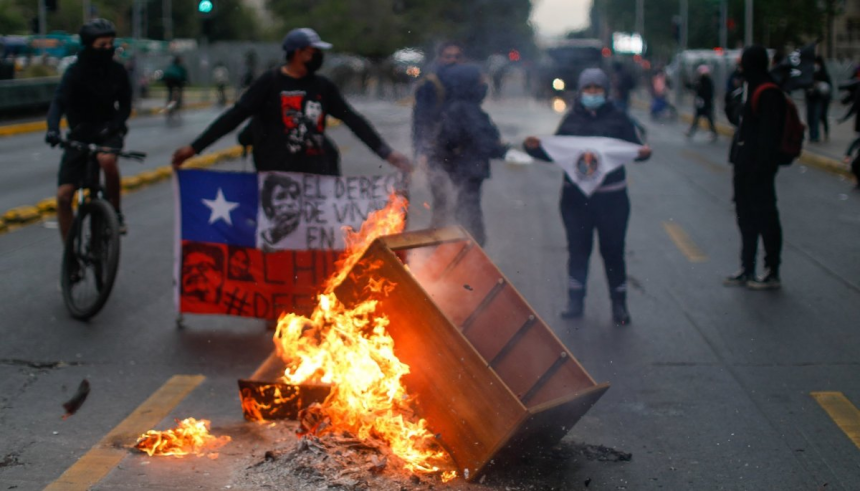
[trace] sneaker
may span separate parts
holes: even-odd
[[[119,231],[120,235],[126,235],[128,231],[127,227],[125,223],[124,216],[122,213],[117,213],[117,217],[119,225]]]
[[[627,309],[626,305],[626,301],[623,299],[612,299],[612,315],[614,323],[618,326],[630,325],[631,321],[631,317]]]
[[[771,270],[767,270],[764,275],[755,279],[751,280],[747,283],[747,288],[754,290],[776,290],[781,288],[781,282],[777,271]]]
[[[561,318],[568,319],[581,318],[584,313],[584,296],[571,296],[568,301],[567,306],[565,310],[561,312]]]
[[[747,286],[749,282],[754,280],[754,275],[745,271],[746,270],[741,270],[736,273],[727,277],[723,281],[724,286]]]

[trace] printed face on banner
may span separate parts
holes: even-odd
[[[342,227],[347,226],[358,227],[372,212],[384,207],[389,194],[395,189],[402,189],[401,175],[340,177],[274,172],[262,172],[258,174],[260,205],[257,221],[258,226],[257,247],[263,250],[340,250],[344,249]]]
[[[262,215],[259,222],[261,231],[260,236],[262,243],[268,246],[275,246],[294,232],[300,223],[302,207],[302,193],[301,184],[284,174],[273,173],[265,176],[263,180],[260,192]]]
[[[229,247],[229,253],[228,280],[255,282],[256,280],[251,271],[251,258],[249,252],[245,248]]]
[[[195,243],[183,248],[182,265],[181,295],[189,300],[216,305],[220,299],[223,282],[223,273],[224,261],[223,252],[219,247],[203,243]]]
[[[586,150],[580,154],[575,167],[578,174],[582,179],[593,179],[597,174],[600,164],[599,153],[590,150]]]

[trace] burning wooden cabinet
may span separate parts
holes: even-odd
[[[365,299],[367,290],[378,291],[380,279],[393,286],[377,305],[377,313],[389,317],[388,330],[395,342],[395,354],[412,369],[404,379],[410,394],[417,396],[417,410],[455,461],[462,476],[470,480],[478,477],[497,456],[535,444],[550,445],[559,441],[608,388],[608,384],[597,384],[484,253],[462,228],[446,228],[387,236],[374,241],[335,292],[346,305]],[[400,260],[406,255],[408,267]]]

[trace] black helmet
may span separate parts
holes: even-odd
[[[116,37],[116,30],[113,23],[105,19],[98,18],[92,20],[81,27],[79,34],[82,45],[86,47],[91,46],[97,38],[109,36]]]

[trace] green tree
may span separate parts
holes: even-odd
[[[800,45],[822,35],[825,19],[827,2],[816,2],[809,0],[754,0],[754,41],[772,48],[783,48],[789,45]],[[677,50],[677,42],[672,35],[672,17],[679,14],[679,0],[645,0],[645,37],[651,55],[667,56]],[[719,0],[689,0],[688,47],[694,49],[704,49],[719,46],[719,35],[720,23]],[[611,31],[633,31],[636,12],[636,0],[594,0],[592,8],[606,21]],[[727,0],[727,18],[733,21],[734,27],[728,31],[727,43],[730,48],[742,45],[744,38],[744,0]]]
[[[5,34],[25,34],[28,29],[28,23],[26,18],[22,12],[15,3],[14,0],[0,0],[0,33]]]
[[[362,2],[345,2],[341,0],[268,0],[268,7],[282,24],[282,33],[297,27],[313,27],[325,39],[333,43],[337,49],[379,60],[404,47],[430,47],[440,40],[453,39],[463,41],[471,55],[478,57],[515,48],[528,53],[533,47],[533,33],[528,21],[532,3],[528,0],[366,0]]]

